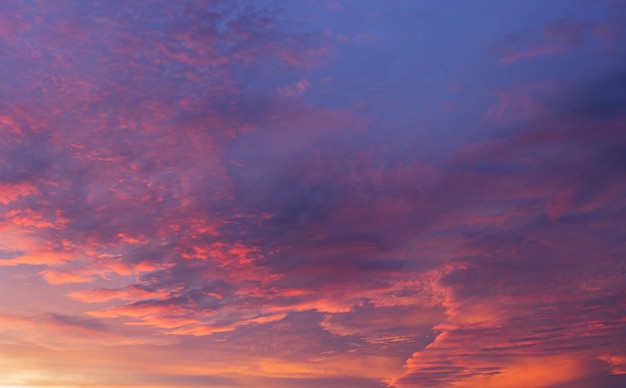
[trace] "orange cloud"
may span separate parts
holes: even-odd
[[[50,269],[39,272],[49,284],[55,284],[78,283],[86,283],[94,281],[97,278],[94,274],[88,271],[73,270],[69,271],[59,270],[54,270]]]
[[[155,298],[164,298],[167,294],[161,291],[149,291],[132,285],[119,289],[110,289],[100,288],[74,292],[67,294],[72,298],[87,303],[96,303],[109,301],[115,299],[126,301],[131,301]]]

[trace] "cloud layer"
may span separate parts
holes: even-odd
[[[383,5],[375,1],[290,4],[278,1],[171,1],[140,2],[29,1],[0,5],[0,45],[6,59],[0,62],[0,368],[0,386],[176,387],[522,387],[617,387],[626,384],[626,229],[626,77],[623,2],[495,4],[489,1],[455,5],[403,2]]]

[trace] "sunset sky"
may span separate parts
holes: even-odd
[[[0,5],[0,387],[120,388],[626,388],[626,0],[58,0],[7,0]]]

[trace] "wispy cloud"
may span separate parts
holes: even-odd
[[[0,62],[0,370],[0,386],[194,387],[451,387],[618,387],[625,376],[624,219],[626,191],[626,108],[623,41],[610,32],[619,31],[620,4],[553,4],[461,5],[340,2],[301,5],[234,1],[152,2],[23,2],[0,5],[0,44],[5,60]]]

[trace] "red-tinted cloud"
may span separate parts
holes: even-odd
[[[0,304],[0,370],[0,385],[117,386],[400,387],[618,387],[624,376],[624,219],[626,202],[624,67],[587,35],[601,26],[617,28],[614,18],[598,21],[583,17],[563,18],[560,7],[545,4],[546,14],[509,23],[479,25],[462,16],[475,7],[410,4],[337,3],[279,7],[230,1],[173,3],[158,0],[141,3],[24,2],[0,5],[0,44],[6,60],[0,62]],[[481,55],[494,39],[500,64]],[[594,54],[597,61],[564,62],[561,53],[579,57]],[[559,69],[528,60],[549,55]],[[510,5],[522,15],[535,5]],[[613,50],[620,50],[619,38],[607,39]],[[530,33],[498,38],[519,29]],[[572,16],[583,11],[571,4]]]

